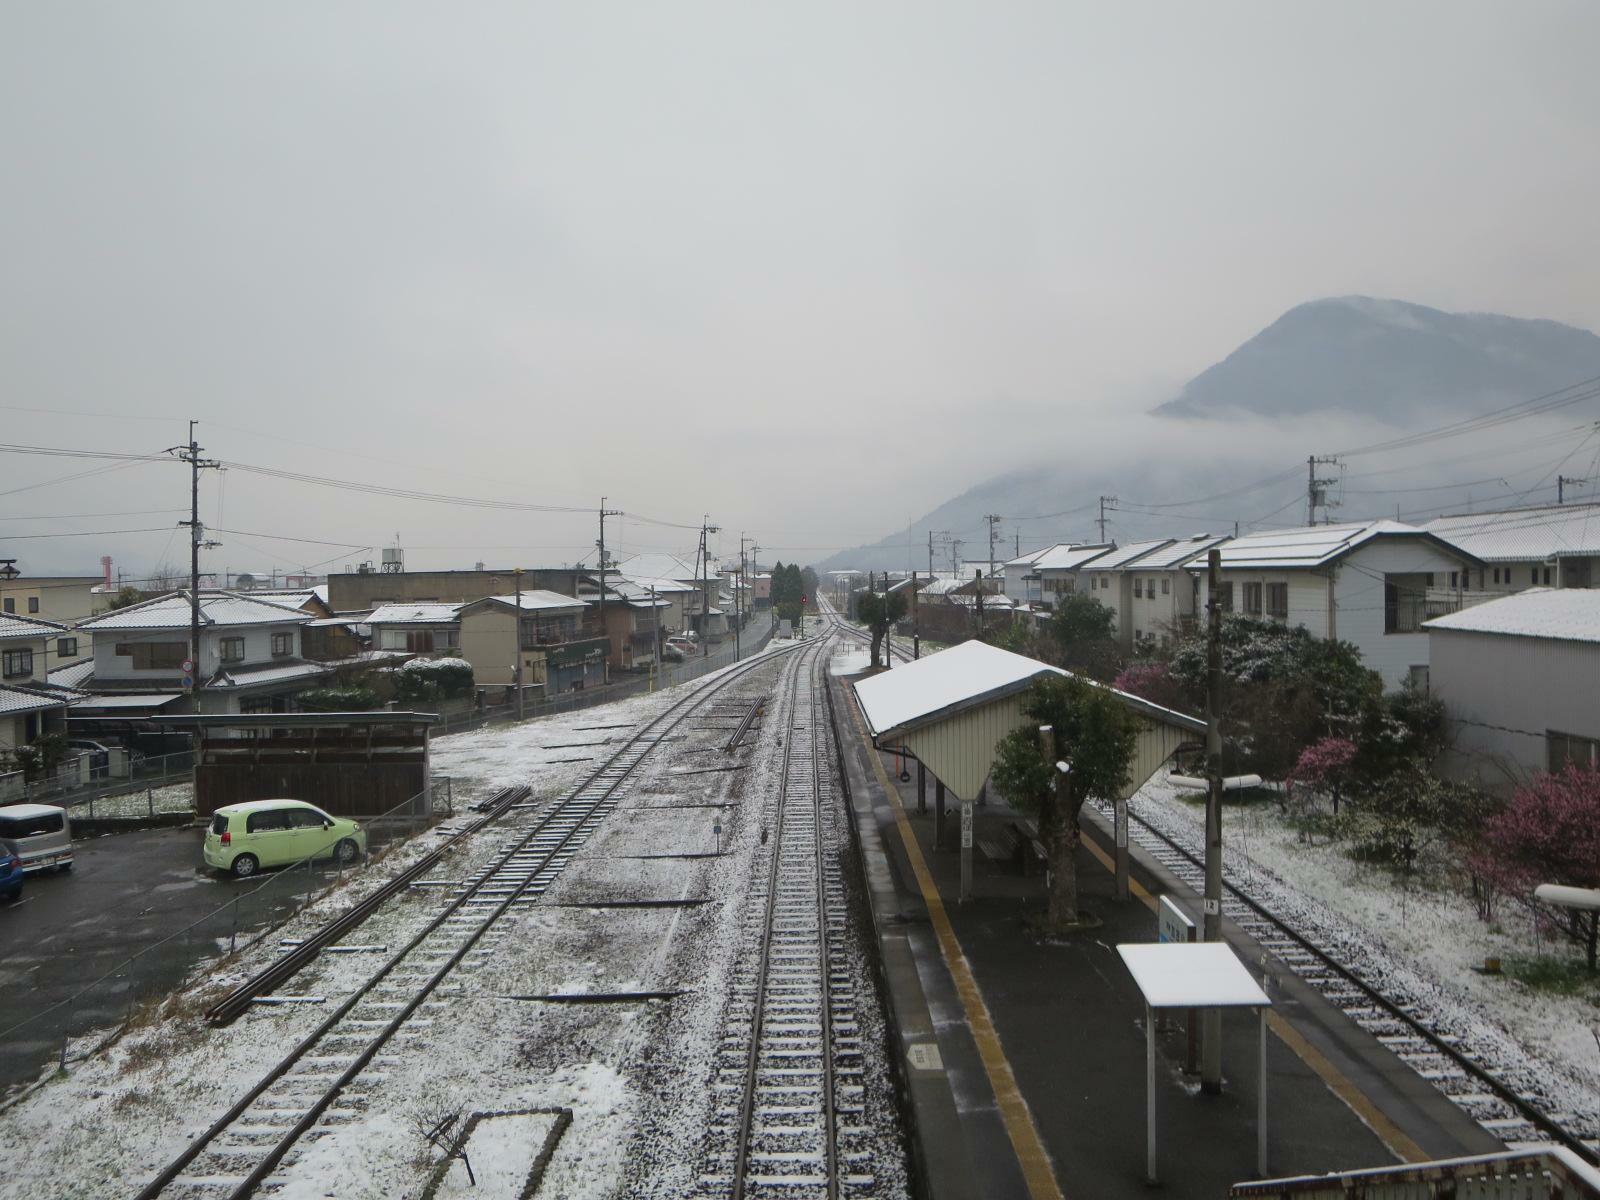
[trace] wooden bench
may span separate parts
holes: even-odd
[[[1049,855],[1037,833],[1037,827],[1033,821],[1014,821],[1009,823],[1008,828],[1012,843],[1012,857],[1020,873],[1027,875],[1048,869]]]

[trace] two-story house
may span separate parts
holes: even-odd
[[[1035,550],[1006,561],[1002,567],[1004,593],[1014,604],[1020,606],[1040,604],[1039,578],[1033,569],[1038,559],[1057,547],[1052,546]]]
[[[78,633],[92,638],[93,673],[75,677],[75,685],[93,694],[81,706],[83,715],[134,717],[149,712],[174,711],[187,693],[185,677],[199,681],[202,713],[251,713],[292,711],[294,694],[323,680],[332,668],[302,658],[302,628],[314,618],[306,611],[228,591],[200,592],[200,658],[190,664],[191,598],[188,592],[177,592],[97,616],[79,624]]]
[[[1471,578],[1460,581],[1464,590],[1491,596],[1508,594],[1532,587],[1581,588],[1600,587],[1600,503],[1591,502],[1443,516],[1421,526],[1478,558],[1484,565],[1471,572]]]
[[[64,731],[66,712],[74,694],[50,685],[47,674],[53,646],[59,639],[72,635],[63,626],[36,618],[0,613],[0,753],[32,742],[44,734]]]
[[[480,688],[514,689],[518,659],[522,659],[522,685],[527,698],[538,699],[605,683],[605,658],[610,644],[587,602],[555,592],[539,590],[489,598],[465,604],[459,609],[460,650],[473,667],[475,684]]]
[[[379,605],[363,622],[370,628],[372,650],[414,654],[432,654],[460,648],[460,613],[463,603],[404,602]]]
[[[1220,545],[1222,589],[1219,599],[1224,610],[1306,628],[1314,636],[1351,642],[1361,651],[1365,665],[1379,672],[1388,688],[1427,681],[1429,654],[1424,621],[1462,608],[1462,576],[1483,568],[1483,561],[1429,531],[1388,519],[1359,524],[1333,525],[1266,531],[1231,539]],[[1198,604],[1210,601],[1204,555],[1188,564],[1198,581]]]
[[[1133,543],[1092,562],[1085,572],[1089,595],[1116,613],[1113,626],[1122,647],[1128,651],[1142,644],[1166,643],[1181,634],[1193,622],[1197,609],[1195,578],[1184,568],[1212,546],[1227,540],[1225,536],[1206,533],[1184,538]]]
[[[1024,580],[1031,584],[1036,576],[1039,590],[1038,605],[1052,612],[1062,597],[1087,590],[1080,582],[1080,574],[1092,563],[1116,548],[1115,542],[1090,544],[1062,544],[1052,547],[1037,558]]]

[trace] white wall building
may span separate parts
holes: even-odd
[[[1226,541],[1221,545],[1223,610],[1306,628],[1313,636],[1353,642],[1367,666],[1381,674],[1386,688],[1395,689],[1408,682],[1427,683],[1429,656],[1423,621],[1455,611],[1462,606],[1462,576],[1483,566],[1481,561],[1427,531],[1387,519],[1363,524],[1316,526],[1258,533]],[[1198,580],[1198,612],[1210,601],[1203,559],[1195,558],[1188,567]]]
[[[1115,542],[1083,545],[1063,544],[1051,548],[1035,560],[1030,576],[1037,576],[1039,591],[1038,603],[1043,607],[1052,610],[1061,597],[1085,590],[1087,586],[1080,586],[1079,574],[1086,565],[1115,549]]]
[[[1600,704],[1596,703],[1600,666],[1600,590],[1539,588],[1476,605],[1425,623],[1430,647],[1430,689],[1447,706],[1452,742],[1440,765],[1446,775],[1504,789],[1536,772],[1561,769],[1568,762],[1600,767]]]
[[[1473,591],[1506,594],[1537,586],[1568,588],[1600,587],[1600,502],[1451,515],[1438,518],[1422,526],[1480,559],[1484,565],[1474,570],[1464,585]]]
[[[1039,549],[1004,562],[1002,569],[1004,595],[1017,605],[1038,604],[1040,600],[1039,580],[1033,569],[1038,559],[1057,547],[1053,546]]]

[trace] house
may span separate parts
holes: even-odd
[[[364,619],[371,632],[372,649],[380,651],[392,651],[416,654],[431,654],[460,648],[460,624],[459,615],[462,603],[423,603],[403,602],[380,605]]]
[[[304,657],[313,661],[326,662],[354,657],[365,649],[365,638],[358,632],[365,629],[365,614],[336,614],[328,602],[328,589],[325,584],[295,589],[253,589],[248,594],[253,599],[260,599],[298,609],[311,615],[313,619],[304,625],[302,631],[302,652]]]
[[[1388,519],[1359,524],[1329,525],[1252,533],[1220,544],[1222,584],[1219,600],[1223,610],[1306,628],[1313,636],[1350,642],[1360,651],[1367,666],[1380,673],[1387,688],[1427,682],[1429,641],[1422,622],[1461,609],[1463,576],[1484,566],[1479,559],[1429,531]],[[1210,602],[1204,562],[1196,556],[1187,568],[1198,579],[1198,605]]]
[[[1031,588],[1036,581],[1039,591],[1037,604],[1047,610],[1053,610],[1060,597],[1084,590],[1080,585],[1079,576],[1084,567],[1116,548],[1114,542],[1080,545],[1067,543],[1055,545],[1040,555],[1034,562],[1031,570],[1022,579]]]
[[[1600,705],[1595,704],[1595,680],[1600,677],[1600,590],[1540,588],[1495,599],[1427,621],[1430,692],[1445,704],[1452,737],[1439,769],[1448,776],[1504,789],[1538,771],[1559,770],[1569,763],[1600,768]]]
[[[609,642],[587,602],[557,592],[535,591],[486,598],[463,605],[459,610],[460,650],[473,667],[475,684],[480,688],[515,689],[517,658],[522,658],[522,687],[538,699],[604,683]],[[520,625],[520,643],[513,642]]]
[[[51,684],[48,675],[52,646],[70,631],[55,623],[19,615],[0,614],[0,753],[31,742],[46,734],[64,731],[68,706],[77,698],[74,692]]]
[[[684,632],[699,625],[701,589],[698,585],[667,578],[623,576],[619,578],[608,573],[608,584],[621,582],[630,585],[628,591],[633,594],[653,595],[666,603],[660,609],[663,636]]]
[[[1056,547],[1052,546],[1039,549],[1007,561],[1001,567],[1004,594],[1017,605],[1035,605],[1040,604],[1039,579],[1033,568],[1038,559]]]
[[[580,578],[587,572],[584,567],[534,567],[448,571],[361,571],[332,574],[328,578],[326,600],[333,614],[365,613],[386,604],[412,602],[456,604],[516,592],[519,576],[522,590],[549,590],[577,596]]]
[[[229,714],[293,711],[293,695],[326,679],[333,668],[305,660],[302,654],[302,628],[313,619],[309,613],[237,593],[217,590],[200,592],[200,656],[195,675],[201,682],[201,712]],[[184,668],[191,655],[191,598],[189,592],[175,592],[81,621],[76,632],[92,639],[92,672],[74,672],[76,686],[92,693],[73,715],[133,717],[172,709],[186,693]]]
[[[1089,595],[1114,612],[1113,629],[1123,650],[1131,650],[1142,644],[1166,643],[1191,625],[1196,613],[1196,580],[1184,567],[1204,554],[1209,548],[1226,540],[1223,535],[1199,534],[1183,539],[1167,539],[1132,543],[1091,562],[1086,572]]]
[[[0,578],[0,615],[32,616],[68,626],[108,608],[109,597],[95,591],[104,582],[101,576],[23,576],[10,579]]]
[[[1485,565],[1474,570],[1470,580],[1461,580],[1463,590],[1504,594],[1536,586],[1567,588],[1600,587],[1600,502],[1442,516],[1421,526],[1475,556]]]

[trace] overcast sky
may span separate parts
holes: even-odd
[[[1054,456],[1069,470],[1086,437],[1156,403],[1300,300],[1352,292],[1600,326],[1595,199],[1600,193],[1600,5],[1574,4],[886,4],[41,4],[7,0],[0,46],[0,410],[8,442],[144,451],[180,442],[193,415],[208,453],[235,462],[476,497],[619,509],[686,524],[709,512],[729,546],[747,529],[788,560],[875,538],[996,471]],[[595,537],[591,519],[450,508],[323,489],[235,471],[206,481],[206,520],[235,531],[210,561],[236,570],[375,556],[264,536],[379,545],[399,534],[415,565],[570,561]],[[167,532],[7,542],[4,534],[166,527],[188,495],[180,467],[146,465],[20,491],[97,463],[0,454],[0,553],[44,569],[88,566],[108,551],[133,570],[184,554]],[[623,520],[620,549],[692,549],[694,534]]]

